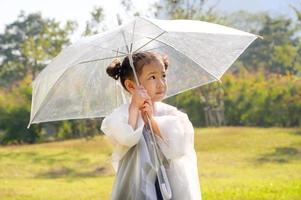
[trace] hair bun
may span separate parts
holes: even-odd
[[[119,59],[115,58],[112,62],[107,68],[106,71],[108,75],[116,80],[120,77],[122,65],[121,66],[121,61]]]

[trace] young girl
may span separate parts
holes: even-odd
[[[129,58],[125,57],[122,62],[115,59],[107,69],[107,74],[116,80],[120,78],[121,83],[125,90],[131,94],[131,99],[129,103],[126,103],[117,108],[109,115],[105,117],[102,123],[101,129],[111,140],[114,144],[114,151],[112,155],[114,171],[118,173],[118,168],[123,156],[130,152],[133,147],[138,144],[143,136],[142,132],[144,125],[148,123],[146,116],[148,115],[155,135],[156,142],[159,148],[169,162],[169,166],[166,171],[172,192],[172,200],[201,200],[201,193],[198,174],[196,153],[194,149],[194,129],[187,115],[176,108],[160,101],[165,97],[167,91],[166,72],[168,65],[167,57],[155,52],[139,52],[132,55],[134,66],[141,86],[136,85],[133,72],[129,62]],[[157,199],[162,199],[157,179],[153,183],[156,187]],[[112,195],[114,195],[116,182],[113,187]],[[130,193],[134,191],[122,190]]]

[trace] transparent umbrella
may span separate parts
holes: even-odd
[[[166,98],[187,90],[215,81],[219,81],[222,76],[231,65],[255,39],[259,36],[231,28],[207,22],[190,20],[162,20],[137,17],[131,21],[120,26],[113,30],[82,38],[66,48],[58,55],[53,60],[49,65],[44,68],[32,83],[33,88],[30,121],[28,127],[34,123],[73,119],[103,117],[112,112],[112,110],[130,99],[129,94],[124,91],[118,81],[114,80],[106,74],[106,68],[116,56],[121,57],[140,51],[154,51],[168,55],[170,67],[167,71],[167,79],[168,89]]]

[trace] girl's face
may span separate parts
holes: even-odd
[[[164,66],[162,62],[156,60],[148,64],[143,66],[142,71],[139,77],[140,84],[147,90],[148,94],[153,102],[160,101],[163,99],[166,94],[167,88],[166,75],[166,71]]]

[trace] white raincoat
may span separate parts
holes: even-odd
[[[172,191],[172,200],[201,200],[201,191],[198,174],[196,153],[194,149],[194,129],[186,113],[181,112],[175,107],[162,102],[154,102],[154,117],[159,127],[161,133],[163,137],[168,144],[164,143],[159,136],[155,135],[156,140],[159,147],[165,156],[170,162],[170,169],[166,170]],[[117,171],[119,161],[122,157],[130,148],[138,143],[141,137],[144,123],[139,113],[136,129],[135,131],[128,123],[129,107],[129,103],[125,103],[116,109],[109,115],[104,118],[100,129],[109,137],[113,144],[114,150],[112,156],[112,164],[116,173]]]

